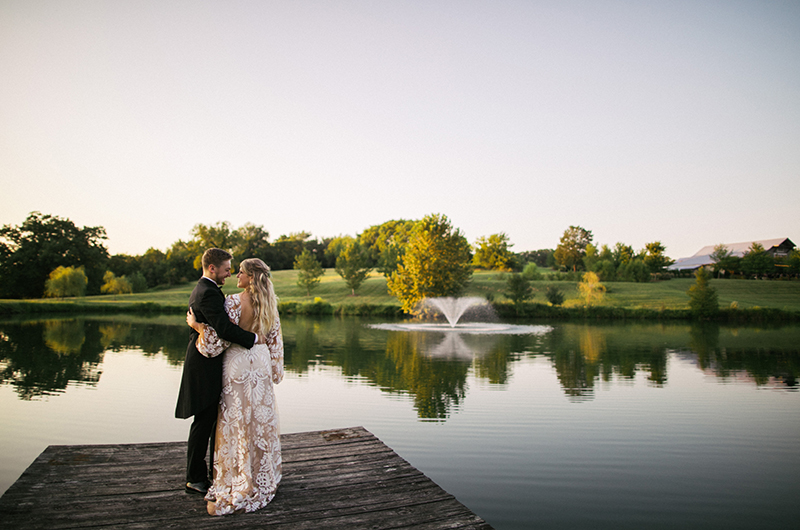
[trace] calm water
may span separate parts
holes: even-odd
[[[785,527],[800,516],[800,396],[797,379],[800,369],[800,326],[773,328],[640,324],[590,325],[555,322],[533,334],[496,336],[373,329],[365,319],[284,319],[287,377],[277,388],[283,433],[362,425],[497,528],[725,528]],[[190,423],[172,418],[188,333],[181,317],[140,318],[128,316],[28,321],[0,321],[0,422],[0,492],[4,492],[47,445],[144,442],[184,440]]]

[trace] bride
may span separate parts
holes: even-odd
[[[273,387],[283,379],[283,343],[275,293],[269,267],[260,259],[252,258],[242,261],[237,277],[237,286],[245,291],[226,297],[225,308],[231,321],[261,337],[266,337],[266,344],[257,344],[250,349],[221,340],[210,326],[196,321],[191,310],[187,314],[187,323],[198,332],[197,347],[204,356],[213,357],[225,352],[223,364],[223,388],[218,411],[213,468],[213,482],[206,495],[208,514],[223,515],[241,511],[251,512],[266,506],[274,497],[282,475],[278,417]]]

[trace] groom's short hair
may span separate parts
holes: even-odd
[[[228,252],[222,249],[216,248],[210,248],[205,251],[202,257],[202,266],[204,270],[208,269],[210,265],[214,265],[216,267],[220,267],[224,261],[232,260],[232,255]]]

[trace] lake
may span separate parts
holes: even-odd
[[[530,333],[490,335],[431,331],[397,331],[374,326],[382,322],[368,319],[285,317],[286,377],[276,388],[283,433],[362,425],[499,530],[525,528],[724,528],[785,527],[800,516],[800,391],[800,325],[734,327],[680,323],[597,323],[531,322]],[[172,417],[189,330],[180,316],[126,316],[0,320],[0,402],[3,411],[0,438],[0,493],[5,491],[47,445],[185,441],[190,422]]]

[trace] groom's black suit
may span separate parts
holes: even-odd
[[[197,332],[192,330],[186,354],[175,416],[181,418],[194,417],[189,436],[187,452],[187,482],[203,482],[207,479],[209,472],[205,462],[206,449],[211,441],[210,455],[213,464],[213,434],[222,387],[222,369],[223,355],[208,359],[199,352],[196,346]],[[190,297],[189,304],[198,322],[209,324],[221,339],[252,349],[257,335],[242,329],[230,321],[224,307],[225,296],[213,280],[204,277],[199,280]]]

